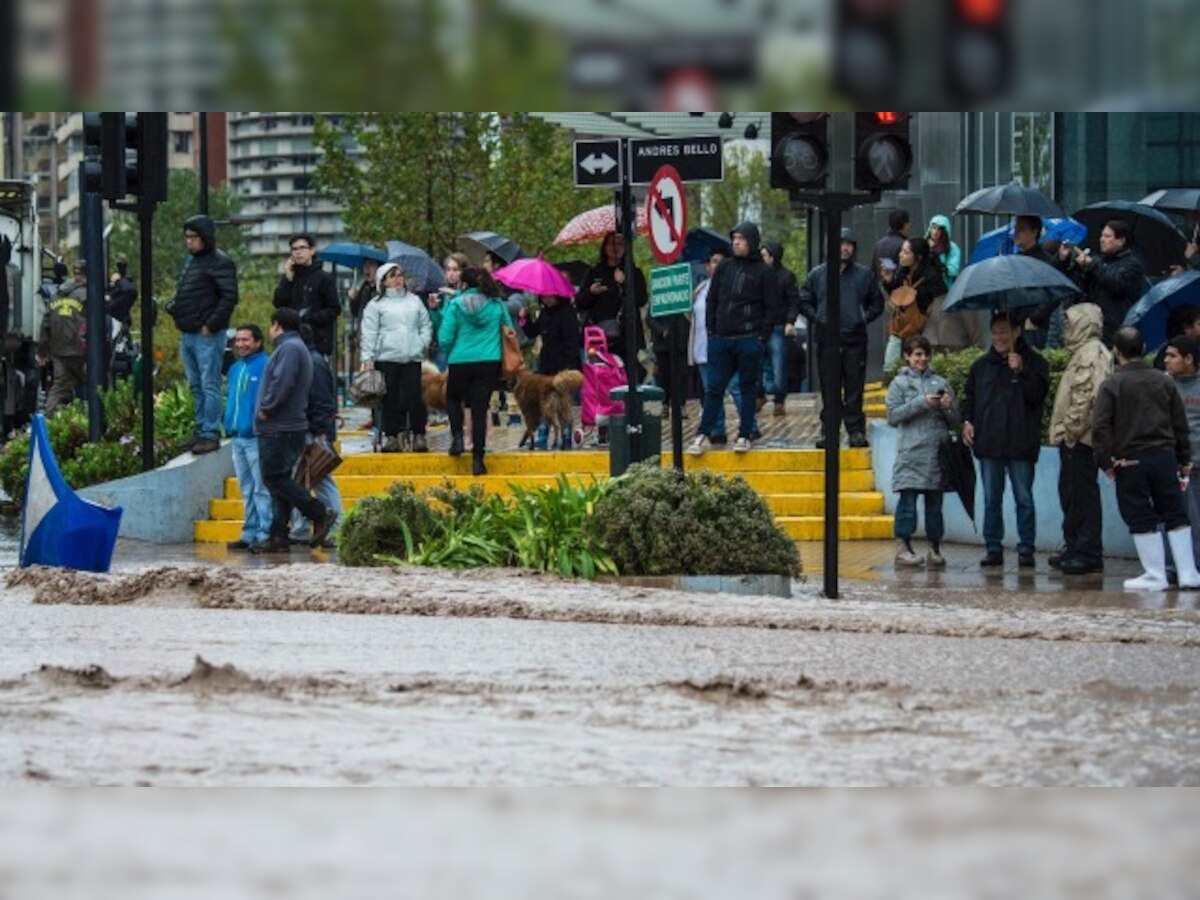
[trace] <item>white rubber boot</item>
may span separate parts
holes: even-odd
[[[1144,571],[1140,576],[1125,580],[1124,589],[1128,591],[1159,591],[1166,590],[1168,586],[1165,571],[1165,549],[1160,535],[1156,532],[1133,535],[1135,546]]]
[[[1167,534],[1178,577],[1178,586],[1182,589],[1193,589],[1200,588],[1200,572],[1196,568],[1192,538],[1190,527],[1184,527],[1171,531]]]

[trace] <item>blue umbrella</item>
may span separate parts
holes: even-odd
[[[1013,239],[1015,228],[1015,221],[983,234],[969,253],[970,264],[996,256],[1013,253],[1015,246]],[[1060,218],[1042,217],[1043,229],[1042,238],[1070,242],[1077,245],[1083,243],[1087,238],[1087,228],[1081,223],[1069,218]]]
[[[717,249],[723,250],[728,255],[732,255],[732,246],[728,238],[711,229],[698,227],[690,229],[687,233],[680,261],[695,262],[706,262],[710,254]]]
[[[1080,292],[1076,284],[1052,266],[1038,259],[1018,254],[995,257],[970,265],[961,271],[943,301],[942,312],[964,310],[1008,310],[1030,306],[1061,299]]]
[[[1168,324],[1171,310],[1186,305],[1200,305],[1200,272],[1189,271],[1164,279],[1153,286],[1128,312],[1123,324],[1137,326],[1142,332],[1148,348],[1158,348],[1168,339]]]
[[[446,284],[444,271],[424,250],[397,240],[387,241],[387,261],[399,264],[407,276],[407,285],[410,290],[424,292],[435,290]]]
[[[365,260],[370,259],[382,262],[387,261],[387,253],[383,250],[367,245],[348,242],[331,243],[319,251],[318,259],[323,262],[328,262],[354,269],[361,269]]]

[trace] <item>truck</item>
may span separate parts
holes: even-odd
[[[11,247],[10,256],[3,268],[3,281],[0,285],[0,333],[3,342],[0,348],[0,413],[3,417],[0,442],[27,423],[38,406],[39,371],[36,360],[36,344],[45,306],[42,297],[42,250],[38,227],[36,190],[32,182],[0,180],[0,248]]]

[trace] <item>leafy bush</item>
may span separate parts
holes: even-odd
[[[589,526],[594,537],[611,554],[621,574],[778,574],[797,577],[802,569],[797,546],[775,521],[764,499],[740,477],[729,479],[709,472],[685,473],[647,463],[631,466],[625,475],[613,480],[597,502]]]
[[[514,537],[518,565],[541,571],[553,571],[566,577],[582,577],[590,580],[598,574],[618,575],[616,563],[589,525],[596,504],[608,490],[608,483],[594,480],[589,484],[571,485],[565,475],[560,475],[556,487],[531,490],[517,486],[513,488],[516,518]]]
[[[50,443],[67,484],[76,489],[136,474],[141,471],[140,455],[142,428],[142,410],[131,378],[117,383],[112,389],[101,389],[101,401],[104,412],[105,429],[101,442],[88,442],[88,411],[84,402],[77,400],[59,410],[47,422]],[[155,464],[160,465],[182,451],[193,430],[193,407],[190,392],[185,384],[176,383],[164,389],[155,399]],[[7,444],[0,453],[0,485],[9,498],[18,501],[23,497],[28,468],[29,436],[25,433]]]
[[[931,363],[931,368],[948,381],[960,403],[969,371],[971,366],[985,351],[975,348],[969,348],[953,353],[937,353]],[[1042,429],[1042,444],[1049,444],[1049,425],[1055,394],[1070,355],[1066,349],[1045,349],[1038,352],[1045,358],[1049,366],[1050,388],[1046,398]]]
[[[406,534],[412,539],[422,538],[433,531],[437,517],[425,498],[417,494],[411,482],[396,482],[390,486],[385,494],[367,497],[360,500],[345,518],[337,537],[338,556],[342,563],[349,566],[371,566],[387,564],[389,557],[407,557]]]

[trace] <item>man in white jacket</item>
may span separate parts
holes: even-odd
[[[421,397],[421,364],[433,336],[432,320],[420,298],[406,290],[404,271],[394,262],[379,267],[377,274],[378,296],[363,310],[361,351],[363,369],[375,368],[383,374],[387,386],[382,412],[383,453],[410,449],[416,452],[427,452],[426,431],[427,411]]]

